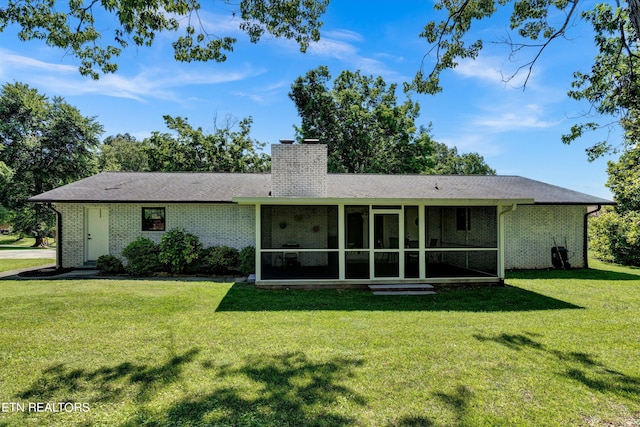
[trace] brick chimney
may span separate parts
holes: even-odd
[[[316,140],[307,139],[301,144],[293,144],[293,140],[281,140],[279,144],[272,145],[271,152],[271,170],[272,196],[277,197],[326,197],[327,193],[326,183],[327,177],[327,144],[321,144]]]

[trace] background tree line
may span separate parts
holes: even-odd
[[[212,133],[192,126],[187,118],[164,116],[168,132],[156,131],[141,141],[127,133],[108,136],[100,143],[103,128],[94,117],[84,117],[79,110],[58,97],[50,99],[24,83],[4,84],[0,93],[0,206],[5,220],[9,220],[17,232],[36,236],[36,246],[54,225],[54,215],[46,207],[26,203],[30,197],[102,171],[143,171],[166,172],[187,171],[210,172],[267,172],[270,168],[270,158],[263,150],[267,144],[251,137],[252,117],[242,119],[226,118],[221,124],[215,119]],[[321,67],[296,80],[289,95],[298,108],[303,124],[296,130],[299,138],[315,137],[329,145],[329,172],[379,173],[496,174],[477,153],[463,154],[432,139],[427,129],[416,127],[415,121],[419,114],[419,105],[409,99],[398,106],[395,85],[387,86],[383,79],[345,71],[330,86],[328,69]],[[319,75],[323,83],[322,88],[312,79]]]

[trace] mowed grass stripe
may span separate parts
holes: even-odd
[[[0,400],[4,402],[86,402],[91,406],[88,412],[54,413],[0,412],[0,425],[159,425],[298,426],[302,425],[357,426],[633,425],[640,416],[640,270],[599,264],[592,270],[512,273],[505,288],[444,292],[430,296],[375,296],[363,291],[260,291],[248,285],[184,281],[108,280],[0,281]]]

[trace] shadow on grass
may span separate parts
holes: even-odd
[[[218,380],[224,384],[233,384],[243,380],[250,380],[250,389],[225,386],[213,390],[209,393],[190,397],[174,403],[165,414],[152,421],[153,425],[161,426],[176,425],[247,425],[292,426],[343,426],[356,424],[356,419],[331,411],[338,401],[350,405],[364,406],[366,402],[363,398],[343,384],[352,376],[352,370],[364,363],[357,359],[335,358],[327,362],[311,362],[302,351],[277,355],[261,355],[246,358],[243,365],[239,367],[224,367],[218,370]],[[140,413],[141,417],[126,426],[136,426],[149,421],[148,414]]]
[[[492,342],[500,344],[514,351],[532,350],[552,358],[557,362],[562,362],[562,366],[567,368],[561,375],[581,383],[592,390],[605,393],[609,392],[626,397],[637,402],[640,402],[640,377],[629,376],[621,372],[611,369],[591,354],[579,352],[568,352],[550,348],[538,340],[541,335],[532,333],[516,334],[503,334],[493,336],[473,335],[476,339],[482,342]]]
[[[365,363],[360,359],[334,357],[330,360],[312,361],[302,352],[249,356],[233,365],[217,366],[214,361],[198,360],[199,350],[194,348],[163,363],[155,366],[143,365],[127,362],[112,366],[105,366],[94,370],[72,369],[64,365],[56,365],[44,371],[31,387],[15,397],[29,401],[86,402],[91,404],[106,403],[100,416],[108,420],[109,414],[103,412],[116,403],[133,402],[132,412],[122,427],[145,425],[161,426],[214,425],[341,426],[356,425],[356,419],[335,411],[337,401],[347,406],[366,406],[365,398],[346,386],[355,369]],[[182,394],[183,383],[202,384],[199,391]],[[188,366],[191,373],[198,377],[188,378],[184,372]]]
[[[78,395],[86,397],[90,396],[94,402],[115,401],[126,397],[130,399],[132,395],[136,402],[146,401],[153,393],[158,388],[171,383],[180,377],[184,365],[192,362],[200,350],[194,348],[181,355],[174,356],[165,363],[154,366],[126,362],[113,366],[105,366],[94,370],[78,369],[71,369],[63,364],[57,364],[43,371],[39,379],[35,381],[29,389],[21,393],[18,397],[24,400],[35,401],[48,401],[53,399],[61,402],[72,401],[71,396]]]
[[[368,291],[360,290],[347,290],[343,291],[329,290],[271,290],[257,289],[250,285],[236,282],[229,290],[217,308],[218,312],[231,311],[299,311],[322,310],[351,311],[459,311],[482,312],[500,312],[569,309],[583,308],[576,305],[520,288],[508,286],[479,289],[468,289],[445,292],[427,296],[377,296]]]
[[[539,279],[566,279],[616,281],[640,281],[640,269],[637,268],[637,274],[597,269],[571,269],[567,270],[557,269],[550,269],[548,270],[533,270],[511,271],[507,273],[507,279],[528,279],[532,280]],[[636,269],[631,267],[625,267],[635,272]]]

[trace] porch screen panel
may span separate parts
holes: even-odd
[[[498,254],[497,250],[476,250],[474,251],[431,251],[427,253],[426,264],[426,277],[492,277],[497,276],[497,260]]]
[[[418,249],[420,244],[419,210],[418,206],[404,206],[404,278],[419,278],[419,253]]]
[[[497,212],[495,206],[455,207],[425,207],[425,240],[427,248],[497,248]]]
[[[345,236],[345,247],[347,250],[356,249],[369,249],[369,223],[370,213],[369,206],[345,206],[344,210]]]
[[[425,251],[426,277],[497,277],[498,253],[498,239],[497,208],[493,206],[427,206],[425,210]]]
[[[270,251],[261,253],[261,278],[264,280],[296,280],[307,279],[311,280],[316,279],[338,279],[339,273],[338,253],[325,251],[290,251],[274,252]]]
[[[261,245],[262,249],[298,248],[303,249],[338,249],[338,244],[337,236],[338,230],[337,206],[302,206],[280,205],[262,205],[261,210]]]
[[[262,205],[261,210],[261,222],[260,226],[261,240],[260,260],[261,276],[262,280],[331,279],[339,278],[338,247],[338,206],[304,205]]]

